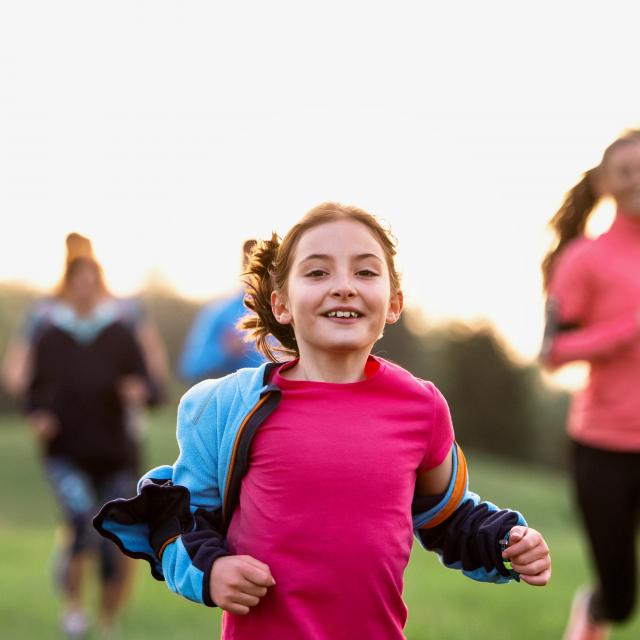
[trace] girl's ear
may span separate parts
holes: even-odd
[[[403,294],[401,290],[399,290],[391,294],[389,307],[387,312],[386,319],[386,324],[392,324],[396,323],[399,319],[403,308]]]
[[[276,320],[281,324],[292,324],[292,317],[289,308],[288,301],[283,293],[275,290],[271,294],[271,304],[272,312]]]

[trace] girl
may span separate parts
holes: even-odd
[[[374,217],[357,208],[327,202],[311,210],[280,242],[275,235],[255,249],[246,275],[247,305],[255,314],[243,322],[272,363],[199,384],[182,398],[178,421],[180,455],[174,467],[157,468],[143,479],[138,497],[106,505],[93,522],[128,554],[149,560],[154,575],[187,598],[224,609],[223,639],[361,638],[387,640],[402,638],[407,613],[402,598],[403,573],[410,556],[412,527],[425,547],[440,554],[445,564],[481,581],[505,582],[518,577],[537,586],[548,582],[551,564],[545,542],[515,511],[500,511],[467,491],[466,461],[454,439],[447,404],[435,386],[369,353],[386,324],[398,321],[403,302],[391,238]],[[276,337],[289,360],[277,364],[271,340]]]
[[[68,263],[64,278],[65,298],[51,309],[49,321],[41,329],[33,347],[32,377],[27,392],[27,417],[32,431],[41,446],[48,479],[55,492],[65,516],[64,544],[58,560],[57,575],[64,602],[63,628],[68,637],[83,637],[88,625],[83,602],[85,565],[88,554],[99,540],[92,532],[91,519],[99,505],[134,487],[137,469],[137,443],[128,427],[127,414],[131,408],[139,409],[148,399],[148,382],[142,354],[133,335],[101,302],[104,285],[99,265],[88,257],[78,257]],[[113,626],[126,597],[128,582],[128,561],[110,545],[100,544],[100,575],[102,592],[99,623],[105,632]]]
[[[629,131],[607,148],[599,166],[585,173],[583,178],[566,196],[563,204],[550,223],[557,234],[556,246],[545,258],[543,265],[548,301],[548,319],[542,355],[544,363],[553,368],[572,361],[587,361],[590,366],[589,382],[585,390],[574,398],[567,423],[573,451],[573,468],[577,499],[589,539],[597,576],[595,587],[577,595],[565,639],[606,638],[609,623],[627,620],[634,608],[636,575],[635,538],[640,488],[640,312],[640,131]],[[611,195],[617,206],[616,218],[610,230],[594,240],[583,236],[589,214],[603,195]]]

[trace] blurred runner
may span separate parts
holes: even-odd
[[[107,289],[102,280],[99,285],[99,298],[101,302],[110,301],[110,311],[133,332],[142,350],[151,381],[150,402],[154,404],[161,401],[168,378],[168,362],[165,349],[155,324],[147,317],[139,301],[133,298],[116,298]],[[36,301],[19,332],[9,343],[2,364],[2,380],[7,390],[16,398],[21,398],[24,394],[31,375],[32,357],[32,346],[42,328],[48,326],[52,314],[65,292],[65,285],[63,281],[57,287],[53,296]],[[66,239],[66,267],[77,258],[88,258],[95,261],[93,249],[89,239],[77,233],[70,233]]]
[[[244,340],[244,333],[236,327],[237,322],[248,312],[244,304],[244,288],[228,298],[211,302],[202,309],[196,317],[187,337],[180,359],[180,375],[186,381],[192,383],[208,378],[220,377],[244,367],[254,367],[263,362],[265,358],[255,349],[253,342],[249,343]],[[256,246],[256,240],[246,240],[243,246],[242,270],[245,271],[251,251]]]
[[[89,552],[98,542],[91,526],[91,520],[103,502],[134,488],[138,459],[138,442],[128,427],[127,413],[130,408],[140,409],[149,398],[149,385],[142,353],[131,331],[119,320],[114,302],[104,298],[104,285],[99,265],[90,257],[78,257],[68,263],[60,293],[31,347],[31,379],[26,392],[26,408],[29,425],[42,450],[48,480],[58,499],[65,517],[65,530],[57,565],[57,576],[64,602],[62,626],[69,638],[82,638],[88,629],[88,619],[84,611],[85,564]],[[101,591],[99,625],[104,632],[111,629],[126,598],[130,563],[113,545],[99,544]]]
[[[607,148],[599,166],[585,173],[583,179],[570,190],[550,223],[557,236],[555,248],[545,257],[543,268],[548,299],[548,316],[542,355],[543,363],[552,368],[574,361],[585,361],[591,365],[588,386],[573,398],[568,424],[573,453],[573,470],[577,500],[590,544],[596,578],[595,584],[577,594],[565,636],[565,640],[599,640],[607,637],[610,624],[623,622],[630,617],[635,606],[637,573],[636,540],[640,493],[640,304],[640,131],[629,131]],[[608,231],[596,239],[585,238],[584,231],[589,215],[603,195],[613,197],[617,207],[616,218]]]

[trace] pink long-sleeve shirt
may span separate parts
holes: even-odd
[[[554,266],[549,289],[548,328],[542,355],[547,365],[554,367],[573,361],[587,361],[591,367],[587,387],[573,397],[567,427],[572,438],[584,444],[611,450],[640,451],[640,218],[619,212],[609,231],[595,239],[580,238],[567,245]]]

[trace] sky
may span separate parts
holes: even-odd
[[[2,3],[0,27],[0,281],[21,281],[46,290],[61,273],[64,235],[75,230],[91,237],[113,291],[132,294],[150,280],[161,280],[185,295],[202,301],[235,288],[242,240],[285,231],[312,206],[327,199],[356,204],[386,220],[397,237],[406,301],[430,324],[454,320],[491,323],[518,360],[535,359],[542,333],[543,309],[539,264],[550,241],[546,223],[581,173],[599,162],[603,150],[624,128],[640,125],[637,41],[638,8],[623,2],[598,3],[430,2],[215,3],[209,2],[36,2]],[[592,233],[604,231],[614,212],[609,204],[593,220]]]

